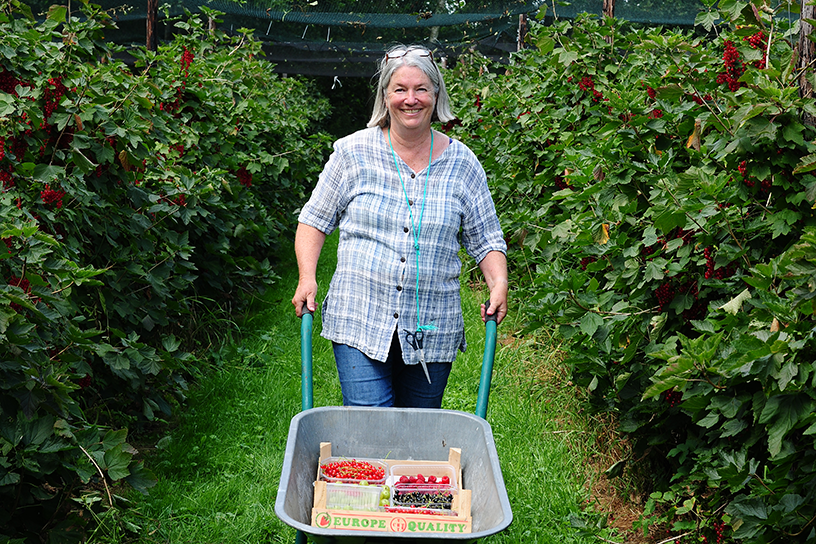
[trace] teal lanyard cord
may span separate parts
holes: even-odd
[[[428,181],[431,168],[433,149],[433,129],[431,129],[431,142],[429,156],[429,160],[422,200],[422,204],[418,223],[415,224],[411,205],[398,163],[391,139],[390,126],[388,130],[389,144],[391,148],[395,166],[402,186],[404,196],[408,205],[416,258],[416,289],[415,293],[416,297],[417,317],[417,331],[436,329],[433,325],[420,325],[419,282],[420,247],[419,240],[421,231],[422,221],[427,194]]]

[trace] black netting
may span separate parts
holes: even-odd
[[[183,14],[185,10],[198,13],[205,6],[223,13],[219,18],[219,28],[228,32],[249,29],[264,43],[268,59],[276,65],[278,71],[311,75],[368,76],[374,72],[375,62],[389,45],[396,43],[423,43],[437,50],[441,56],[474,46],[489,57],[499,58],[516,49],[519,14],[535,16],[541,9],[546,11],[545,21],[575,17],[581,11],[601,15],[602,0],[576,0],[569,2],[541,0],[250,0],[243,3],[229,0],[176,0],[162,5],[159,15],[158,39],[171,39],[173,28],[167,19]],[[691,26],[703,6],[700,0],[618,0],[614,11],[617,18],[637,23],[674,26]],[[146,2],[142,0],[95,0],[112,14],[119,28],[105,37],[120,44],[145,44]],[[52,0],[28,0],[34,11],[45,11]]]

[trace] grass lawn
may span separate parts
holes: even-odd
[[[215,354],[215,366],[199,380],[169,434],[159,442],[160,447],[148,454],[147,463],[160,480],[147,497],[131,492],[126,495],[130,503],[121,515],[129,531],[107,531],[92,542],[184,543],[261,543],[294,542],[295,532],[276,517],[274,506],[290,420],[300,409],[300,325],[290,302],[297,280],[296,266],[290,265],[275,290],[268,293],[229,344]],[[511,315],[501,324],[487,419],[492,428],[515,521],[504,532],[479,540],[486,543],[598,543],[598,538],[576,530],[572,525],[587,500],[587,449],[576,445],[593,440],[576,415],[578,405],[566,372],[559,364],[557,347],[540,337],[515,336],[518,301],[511,301]],[[479,317],[479,305],[488,295],[481,284],[463,286],[463,301],[469,350],[458,357],[445,395],[443,408],[474,412],[483,352],[484,327]],[[339,385],[329,342],[319,337],[320,320],[316,315],[314,341],[314,406],[342,405]],[[327,288],[335,257],[336,237],[330,237],[320,260],[320,286]]]

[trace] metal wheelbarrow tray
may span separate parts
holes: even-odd
[[[316,544],[356,544],[389,542],[425,544],[451,542],[469,543],[501,531],[511,524],[512,514],[490,425],[485,419],[491,380],[496,337],[496,319],[487,321],[484,356],[475,415],[459,411],[411,408],[331,407],[312,408],[311,314],[306,314],[302,324],[302,411],[291,420],[274,512],[283,522],[297,529],[296,543],[305,543],[307,535]],[[315,480],[321,442],[331,442],[333,456],[433,461],[448,461],[449,448],[459,448],[461,453],[462,487],[471,490],[471,533],[387,532],[316,527],[311,525]]]

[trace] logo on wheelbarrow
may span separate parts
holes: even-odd
[[[315,521],[316,525],[323,528],[330,527],[332,519],[330,514],[324,512],[317,514]]]

